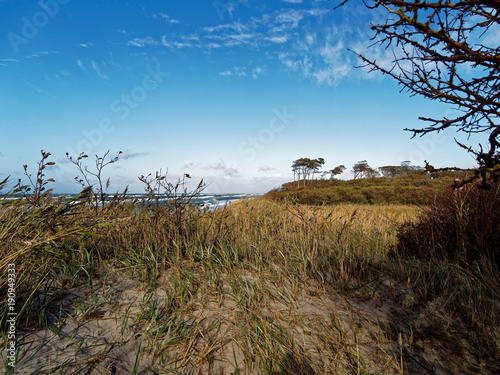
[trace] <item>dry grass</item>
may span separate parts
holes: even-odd
[[[498,287],[498,272],[480,263],[467,267],[388,255],[396,249],[398,225],[418,219],[419,208],[400,205],[343,205],[315,207],[275,203],[264,199],[249,199],[211,213],[189,208],[176,215],[130,203],[123,203],[95,210],[85,206],[48,200],[39,208],[26,206],[20,201],[3,205],[0,212],[1,272],[5,281],[6,263],[15,263],[18,271],[17,301],[18,311],[18,361],[14,373],[52,374],[59,373],[254,374],[319,374],[494,373],[498,371],[499,336],[498,299],[492,299],[492,288]],[[465,282],[470,291],[456,299],[464,304],[448,303],[457,291],[457,282]],[[490,332],[487,341],[475,336],[470,328],[480,326]],[[2,341],[2,366],[6,367],[5,334]],[[6,316],[2,307],[1,320],[4,327]],[[64,203],[64,214],[56,209]],[[481,314],[472,314],[473,305]],[[489,308],[489,316],[481,315]]]

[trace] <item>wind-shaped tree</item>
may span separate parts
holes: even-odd
[[[294,182],[297,178],[297,186],[300,186],[300,181],[304,179],[304,186],[309,177],[311,182],[312,182],[315,172],[318,172],[320,167],[325,163],[323,158],[314,159],[306,158],[301,158],[296,160],[292,164],[292,170],[294,174]]]
[[[344,165],[340,165],[332,169],[327,172],[330,173],[330,180],[334,179],[334,177],[338,175],[343,173],[346,168]]]
[[[374,169],[369,166],[366,160],[365,160],[357,162],[354,166],[352,170],[353,176],[354,179],[361,178],[365,178],[376,177],[379,173]]]

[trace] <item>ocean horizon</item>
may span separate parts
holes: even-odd
[[[194,202],[204,208],[211,210],[222,208],[238,200],[262,196],[264,193],[230,193],[222,194],[208,193],[198,194]],[[139,201],[147,197],[147,193],[130,193],[125,195],[125,199],[136,199]],[[6,194],[0,194],[0,199],[10,200],[22,197],[21,193],[12,195]],[[74,193],[70,194],[58,193],[52,195],[55,197],[66,197],[69,199],[79,194]],[[175,196],[164,194],[160,194],[159,197],[160,202],[164,202],[175,197]],[[114,194],[108,194],[105,200],[109,201],[113,198]]]

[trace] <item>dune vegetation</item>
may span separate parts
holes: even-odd
[[[212,212],[196,207],[196,192],[182,190],[182,180],[171,186],[159,174],[154,178],[143,177],[151,188],[146,199],[134,202],[124,194],[95,204],[100,197],[88,188],[75,197],[56,197],[43,189],[43,179],[23,198],[5,194],[0,202],[0,263],[2,304],[0,311],[2,331],[0,368],[6,373],[59,374],[210,374],[475,374],[500,372],[499,224],[496,214],[500,206],[500,192],[497,184],[485,192],[471,185],[459,191],[437,191],[433,203],[424,207],[387,200],[367,202],[307,200],[307,194],[324,196],[322,191],[338,186],[366,193],[363,189],[390,191],[387,178],[312,185],[292,191],[298,198],[279,198],[287,188],[264,197],[243,200]],[[9,358],[8,271],[15,264],[15,359]],[[163,188],[170,188],[179,193],[167,203],[160,203],[158,197]],[[404,188],[397,195],[404,198]]]
[[[280,188],[267,193],[267,197],[278,201],[291,200],[297,203],[313,205],[346,203],[365,204],[397,204],[427,206],[432,204],[444,191],[451,190],[455,180],[461,180],[467,177],[467,172],[442,172],[431,175],[424,170],[395,177],[376,177],[347,180],[332,179],[328,180],[316,180],[307,184],[303,181],[299,183],[295,182],[286,183]]]

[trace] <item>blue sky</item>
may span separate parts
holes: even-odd
[[[195,185],[202,177],[211,184],[207,191],[217,193],[240,192],[265,192],[292,179],[291,162],[300,157],[325,158],[325,170],[344,163],[348,170],[341,178],[351,178],[349,171],[358,160],[366,160],[373,167],[410,161],[419,166],[427,160],[436,166],[473,167],[474,159],[454,144],[454,137],[475,147],[478,141],[452,131],[414,139],[402,129],[424,126],[417,116],[445,116],[451,113],[447,106],[403,93],[392,80],[356,67],[359,63],[353,51],[361,51],[383,64],[391,62],[392,52],[375,47],[367,50],[372,35],[368,24],[383,20],[384,14],[369,11],[356,1],[334,11],[335,2],[318,0],[245,1],[241,0],[193,1],[46,0],[42,1],[0,0],[0,178],[10,175],[14,181],[22,176],[22,165],[27,163],[33,175],[41,149],[51,152],[56,165],[47,169],[47,176],[56,179],[54,186],[58,192],[73,192],[79,188],[73,180],[78,171],[64,159],[67,152],[76,157],[81,151],[90,155],[123,152],[119,161],[103,172],[111,181],[112,192],[128,186],[135,192],[143,191],[137,176],[167,168],[172,179],[189,172]]]

